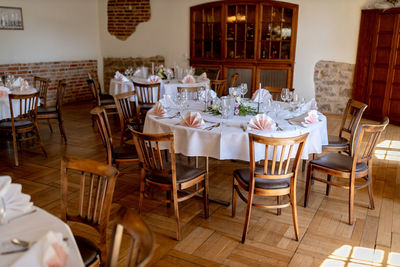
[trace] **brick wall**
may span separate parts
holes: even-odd
[[[150,4],[150,0],[108,0],[107,12],[108,18],[108,32],[112,35],[121,40],[125,40],[135,31],[136,27],[139,23],[148,21],[151,15]]]
[[[64,98],[64,103],[69,103],[92,99],[92,94],[88,86],[87,81],[88,78],[87,73],[94,70],[97,74],[97,60],[81,60],[79,61],[42,62],[38,63],[12,64],[0,65],[0,76],[7,74],[13,74],[16,78],[21,77],[27,80],[32,85],[34,75],[36,76],[47,78],[51,80],[48,91],[48,100],[49,105],[55,105],[56,89],[59,79],[67,79],[67,86]]]

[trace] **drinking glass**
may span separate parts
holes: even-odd
[[[221,99],[220,111],[222,115],[223,119],[228,119],[232,117],[234,112],[234,104],[235,100],[233,97],[227,96],[222,96]]]
[[[6,218],[6,205],[5,201],[3,197],[0,197],[0,225],[6,223],[5,216]]]
[[[242,97],[243,99],[248,91],[247,83],[241,83],[241,91]]]
[[[283,102],[286,102],[289,98],[289,89],[287,88],[282,88],[281,94],[281,98]]]

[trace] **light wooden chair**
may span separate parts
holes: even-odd
[[[137,109],[137,113],[143,115],[141,116],[145,116],[146,112],[151,109],[158,100],[159,102],[160,96],[160,92],[161,84],[159,83],[149,84],[145,84],[134,82],[133,82],[137,98],[138,104]]]
[[[19,167],[18,152],[18,143],[30,140],[37,139],[42,150],[45,156],[47,156],[44,146],[41,139],[39,130],[37,122],[37,110],[40,92],[29,94],[9,94],[9,103],[11,119],[4,121],[0,122],[0,133],[11,135],[13,140],[13,146],[15,165]],[[18,116],[14,116],[14,110],[20,110]],[[13,107],[17,105],[17,109]],[[29,133],[31,135],[26,135]]]
[[[311,189],[312,181],[318,181],[327,184],[326,191],[326,195],[329,195],[330,185],[349,190],[349,224],[353,224],[354,220],[354,214],[353,216],[355,190],[368,186],[369,198],[369,208],[374,209],[372,174],[372,156],[381,134],[389,123],[389,120],[386,116],[380,125],[366,124],[361,125],[354,139],[354,143],[351,149],[350,155],[347,155],[334,152],[326,154],[320,158],[310,161],[308,165],[305,192],[304,207],[306,207]],[[333,182],[331,178],[333,176],[337,177],[341,180],[346,180],[348,185]],[[316,171],[327,175],[327,179],[322,179],[313,175]],[[356,181],[364,180],[364,183],[356,183]]]
[[[205,219],[209,217],[208,192],[208,177],[206,171],[201,169],[195,168],[185,165],[176,164],[175,160],[174,139],[173,133],[159,134],[144,134],[135,131],[130,127],[133,133],[135,145],[139,155],[141,171],[140,188],[139,213],[140,213],[143,205],[144,198],[152,199],[164,203],[173,203],[177,226],[176,235],[177,240],[181,240],[181,230],[179,216],[179,209],[178,204],[183,201],[187,200],[203,192],[204,210]],[[150,197],[145,190],[148,188],[155,188],[163,191],[167,191],[167,195],[172,194],[172,199],[154,199],[151,193]],[[159,142],[169,142],[169,158],[167,153],[161,153]],[[183,190],[195,187],[191,193],[178,198],[178,190]]]
[[[227,81],[225,80],[211,80],[210,83],[210,88],[214,90],[219,98],[225,95],[226,95],[226,85]]]
[[[121,146],[119,147],[113,146],[113,142],[111,128],[108,121],[107,113],[105,109],[100,107],[96,107],[90,111],[90,112],[95,119],[104,145],[106,148],[107,157],[106,157],[108,165],[116,164],[117,169],[120,164],[134,164],[140,162],[135,148],[133,145],[128,146]]]
[[[235,170],[233,174],[232,207],[232,218],[236,213],[236,206],[237,194],[247,205],[246,215],[242,237],[242,243],[246,242],[245,241],[250,221],[252,206],[260,207],[270,209],[277,209],[279,216],[281,212],[281,208],[292,206],[293,221],[296,240],[299,240],[299,234],[297,218],[296,197],[296,189],[298,170],[301,156],[308,133],[301,136],[289,138],[274,138],[255,135],[249,133],[250,164],[249,168],[239,169]],[[265,146],[265,158],[264,165],[256,166],[255,152],[254,148],[256,144]],[[253,203],[254,195],[258,195],[277,198],[277,204],[268,205]],[[289,200],[282,204],[282,198],[287,195]],[[247,198],[240,190],[248,192]],[[291,154],[295,154],[294,160],[291,160]],[[297,152],[295,146],[298,145]]]
[[[187,99],[190,100],[198,100],[198,93],[199,87],[177,87],[177,91],[178,93],[187,92]]]
[[[33,87],[39,91],[40,93],[39,98],[40,102],[40,106],[44,107],[45,109],[47,106],[47,93],[50,82],[50,79],[34,76],[33,81]]]
[[[136,94],[136,93],[132,91],[125,93],[114,95],[114,99],[116,106],[120,122],[121,132],[121,137],[120,144],[121,146],[126,142],[124,141],[132,137],[129,130],[128,131],[127,125],[130,124],[136,130],[141,131],[140,126],[140,117],[137,111],[135,102],[132,101]]]
[[[81,158],[64,156],[61,161],[61,218],[65,223],[72,222],[88,225],[95,230],[99,235],[99,240],[95,241],[79,236],[74,236],[79,248],[82,258],[86,266],[94,266],[99,262],[105,262],[107,256],[106,231],[109,219],[110,211],[118,170],[113,167],[106,164],[91,160]],[[80,174],[80,179],[79,200],[76,206],[71,204],[76,202],[68,195],[68,190],[70,186],[70,178],[75,177]],[[77,210],[77,214],[72,212]]]
[[[118,263],[118,258],[124,230],[130,235],[131,239],[126,266],[145,266],[150,260],[154,252],[155,240],[153,233],[148,226],[140,217],[140,216],[131,210],[125,207],[121,207],[113,219],[113,230],[108,257],[106,265],[108,267],[117,267]]]
[[[265,86],[261,88],[268,90],[271,95],[273,100],[275,101],[279,101],[281,100],[281,96],[282,88],[273,87]],[[289,88],[290,93],[291,92],[294,92],[294,88]]]
[[[67,142],[67,138],[65,133],[65,129],[64,129],[62,112],[63,108],[63,99],[66,88],[66,80],[60,80],[58,83],[57,91],[56,96],[56,105],[55,107],[51,107],[39,106],[37,112],[37,119],[40,120],[47,120],[49,127],[51,132],[53,132],[52,125],[51,127],[50,119],[57,119],[58,121],[61,136],[64,138],[65,143]]]
[[[230,87],[235,87],[237,86],[237,82],[239,77],[239,75],[240,74],[236,73],[231,76],[230,85],[229,87],[232,88]]]

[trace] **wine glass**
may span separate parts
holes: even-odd
[[[281,98],[283,102],[286,102],[289,98],[289,89],[287,88],[282,88],[281,94]]]
[[[243,99],[248,91],[247,83],[241,83],[241,91],[242,97]]]

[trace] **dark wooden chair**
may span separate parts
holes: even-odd
[[[312,181],[318,181],[326,184],[326,195],[329,195],[330,185],[349,190],[349,224],[353,224],[354,220],[353,216],[354,198],[355,190],[368,186],[369,198],[369,208],[374,209],[372,174],[372,156],[378,141],[381,134],[389,123],[389,120],[386,116],[380,125],[366,124],[361,125],[354,139],[355,140],[349,155],[334,152],[326,154],[320,158],[310,161],[308,165],[305,192],[304,207],[306,207],[311,189]],[[338,180],[346,180],[348,185],[332,182],[332,176],[338,177]],[[327,179],[322,179],[313,175],[316,171],[327,175]],[[364,181],[356,184],[356,181]]]
[[[268,90],[271,95],[273,100],[275,101],[279,101],[281,100],[281,96],[282,88],[273,87],[265,86],[262,88]],[[292,92],[294,91],[294,88],[289,88],[289,91]]]
[[[138,103],[137,109],[137,113],[141,115],[143,120],[144,117],[148,110],[149,110],[153,107],[155,103],[159,101],[160,97],[160,92],[161,84],[159,83],[149,84],[145,84],[134,82],[133,82],[135,90]]]
[[[155,243],[154,235],[148,226],[140,217],[140,216],[131,210],[125,207],[121,207],[113,219],[113,230],[110,244],[108,257],[106,265],[108,267],[117,267],[118,263],[118,258],[124,230],[130,235],[130,240],[131,240],[126,263],[126,266],[146,266],[153,254]]]
[[[214,90],[219,98],[225,95],[226,95],[226,80],[211,80],[210,83],[210,88]]]
[[[236,87],[237,85],[238,77],[239,79],[239,75],[240,74],[236,73],[232,75],[230,81],[230,87],[229,85],[230,89],[232,87]]]
[[[143,205],[144,198],[152,199],[164,203],[173,203],[177,226],[176,235],[177,240],[181,240],[181,230],[179,218],[179,209],[178,204],[183,201],[187,200],[203,192],[204,210],[205,219],[209,217],[208,192],[208,177],[206,171],[201,169],[195,168],[185,165],[176,164],[175,160],[174,139],[173,133],[159,134],[145,134],[135,131],[130,127],[132,131],[137,151],[139,155],[141,171],[140,188],[139,213],[140,213]],[[154,199],[151,193],[149,196],[146,191],[147,188],[153,189],[153,188],[167,192],[167,196],[172,195],[172,199]],[[167,153],[161,153],[159,142],[169,142],[169,158]],[[184,190],[194,187],[193,191],[181,197],[178,197],[178,190]]]
[[[34,76],[33,81],[33,87],[39,91],[40,95],[39,94],[40,106],[47,108],[47,93],[50,82],[50,79]]]
[[[107,155],[106,160],[109,165],[116,164],[117,168],[118,168],[120,164],[131,164],[138,163],[139,159],[135,148],[133,145],[129,146],[121,146],[119,147],[113,146],[113,142],[111,129],[108,120],[106,109],[101,107],[96,107],[90,111],[90,112],[95,119],[104,145],[106,148]]]
[[[100,96],[100,91],[99,87],[96,86],[96,82],[93,80],[89,79],[88,81],[87,79],[88,84],[94,98],[94,106],[99,106],[103,107],[107,109],[114,109],[116,108],[113,97],[110,94],[110,97],[104,97],[104,98]]]
[[[15,165],[19,167],[18,152],[18,143],[30,140],[37,139],[42,150],[45,156],[47,156],[44,146],[41,139],[36,116],[40,92],[29,94],[9,94],[9,102],[11,119],[4,121],[0,122],[0,133],[12,136],[13,142],[13,146]],[[17,116],[14,115],[14,106],[18,105],[19,115]]]
[[[108,102],[111,100],[113,100],[113,96],[107,93],[102,92],[100,84],[96,72],[92,71],[90,71],[89,73],[88,71],[88,76],[89,80],[92,80],[97,91],[99,96],[100,100],[104,102]]]
[[[87,159],[69,156],[64,156],[61,161],[61,218],[65,223],[73,222],[89,226],[95,230],[99,235],[99,240],[93,241],[81,236],[74,236],[79,248],[82,258],[86,266],[95,266],[97,262],[104,262],[107,258],[106,230],[108,224],[111,206],[118,170],[113,167],[103,163]],[[77,204],[68,194],[68,188],[74,186],[70,184],[70,180],[80,175],[79,200]]]
[[[132,139],[130,132],[127,127],[128,123],[129,124],[134,127],[135,130],[141,131],[140,124],[140,117],[137,111],[136,107],[136,103],[132,101],[132,98],[135,98],[136,93],[132,91],[133,92],[121,93],[123,94],[114,95],[114,99],[116,106],[120,122],[121,132],[121,136],[120,145],[123,145],[127,139]]]
[[[198,100],[198,93],[199,87],[177,87],[177,91],[178,93],[187,92],[188,100]]]
[[[40,120],[47,120],[51,132],[53,132],[52,125],[51,127],[50,119],[54,119],[58,120],[59,127],[61,136],[64,138],[65,143],[67,142],[67,138],[65,133],[65,129],[64,129],[62,112],[63,108],[63,98],[65,93],[66,87],[66,80],[60,80],[58,83],[57,91],[56,96],[56,105],[55,107],[51,107],[39,106],[37,112],[37,119]]]
[[[301,156],[308,133],[301,136],[289,138],[274,138],[255,135],[249,133],[250,164],[249,168],[238,169],[234,171],[233,176],[232,207],[232,217],[235,217],[237,194],[247,205],[246,215],[242,237],[242,243],[245,242],[250,220],[252,206],[260,207],[270,209],[277,209],[279,216],[281,213],[281,208],[292,206],[293,221],[296,240],[299,240],[299,234],[297,218],[296,197],[296,187],[298,171]],[[265,158],[264,165],[256,165],[254,146],[261,144],[265,146]],[[253,203],[254,195],[258,195],[277,198],[277,204],[268,205]],[[282,198],[288,195],[288,200],[282,204]],[[247,199],[241,190],[248,192]],[[294,161],[289,156],[295,153]],[[295,146],[298,145],[297,152]]]

